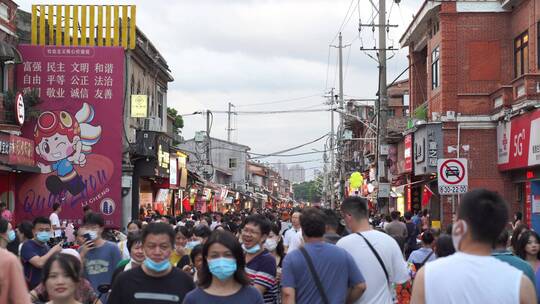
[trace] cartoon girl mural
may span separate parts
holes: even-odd
[[[65,199],[66,190],[74,196],[78,194],[84,190],[84,183],[74,167],[75,164],[83,168],[86,164],[86,155],[90,153],[92,146],[99,141],[101,134],[101,126],[93,126],[89,124],[94,119],[94,109],[85,102],[82,107],[74,116],[70,113],[66,111],[45,111],[38,117],[36,125],[34,129],[34,137],[37,155],[38,155],[49,164],[37,162],[42,174],[48,174],[55,171],[57,175],[51,175],[46,178],[46,187],[51,193],[56,195],[60,194],[61,200]]]

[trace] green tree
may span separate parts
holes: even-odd
[[[184,126],[184,124],[182,116],[178,114],[177,110],[173,108],[167,107],[167,113],[174,118],[173,123],[173,132],[176,133],[181,133],[181,130]]]
[[[321,200],[322,186],[322,178],[317,178],[317,179],[293,185],[293,189],[295,197],[297,201],[301,200],[311,202],[318,202]]]

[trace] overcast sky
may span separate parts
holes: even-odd
[[[376,44],[371,28],[364,28],[359,36],[358,27],[359,15],[364,23],[369,23],[374,10],[369,0],[251,0],[145,0],[121,1],[100,1],[101,4],[137,4],[137,25],[155,45],[168,63],[175,81],[169,84],[168,106],[176,108],[181,114],[204,110],[227,110],[227,102],[232,102],[238,111],[253,111],[325,108],[323,94],[333,87],[337,87],[337,50],[328,48],[343,22],[343,42],[352,46],[343,51],[345,77],[344,86],[345,97],[374,98],[377,90],[377,63],[360,50],[360,46],[372,47]],[[270,153],[308,142],[330,132],[330,116],[329,112],[270,115],[237,115],[234,120],[233,140],[250,147],[253,153]],[[400,26],[390,30],[388,44],[399,49],[399,39],[421,5],[422,0],[402,0],[399,6],[388,0],[387,5],[391,22]],[[295,157],[267,158],[263,160],[273,164],[280,159],[285,163],[315,160],[300,164],[308,169],[307,178],[313,177],[313,168],[322,166],[322,153]],[[407,67],[406,51],[401,49],[388,63],[388,83]],[[195,131],[205,129],[205,118],[200,115],[184,117],[183,136],[187,139],[193,137]],[[211,136],[226,139],[227,115],[216,113]],[[30,11],[31,4],[90,4],[94,1],[16,1],[22,9]],[[289,153],[309,152],[313,149],[323,150],[324,140]],[[277,101],[273,104],[252,105]]]

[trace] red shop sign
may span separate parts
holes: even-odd
[[[412,170],[412,134],[409,134],[405,136],[404,142],[405,146],[404,153],[404,171],[407,172],[411,172]]]
[[[34,156],[34,143],[32,140],[14,135],[8,134],[0,134],[0,162],[10,165],[20,165],[33,166],[35,165]]]
[[[535,165],[540,164],[540,109],[511,119],[509,122],[500,123],[497,128],[497,146],[498,164],[500,170],[508,170],[520,168],[524,168]]]

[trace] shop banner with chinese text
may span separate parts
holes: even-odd
[[[124,83],[124,52],[122,48],[114,47],[75,47],[18,45],[24,62],[18,66],[17,75],[18,88],[24,92],[35,91],[40,96],[39,117],[24,124],[23,129],[23,137],[34,138],[36,163],[42,173],[21,178],[18,182],[17,198],[15,211],[17,220],[33,219],[37,216],[48,216],[52,211],[52,206],[56,201],[62,205],[61,220],[72,220],[77,225],[81,223],[83,206],[89,205],[93,211],[103,215],[107,226],[119,226],[121,221],[121,186]]]

